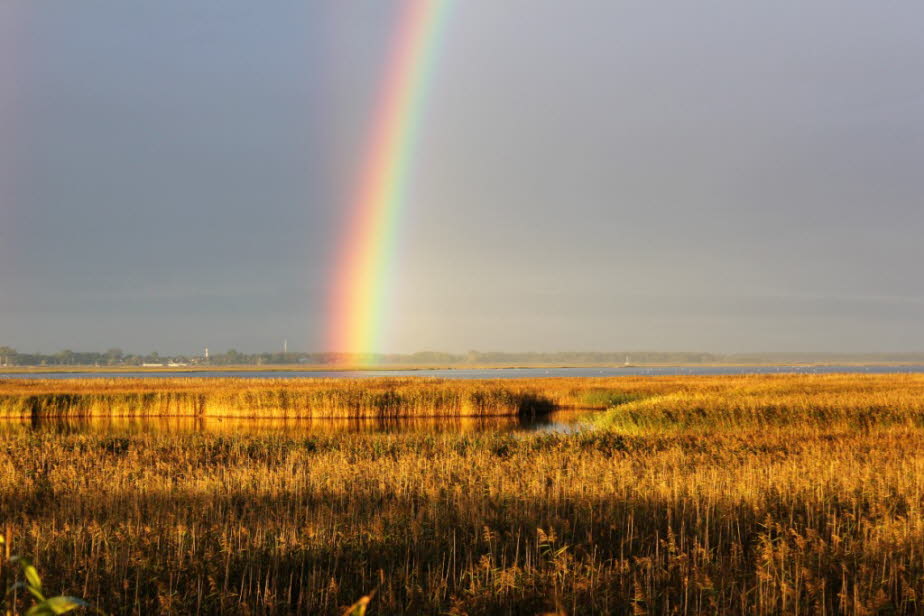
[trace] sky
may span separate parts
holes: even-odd
[[[924,6],[914,2],[620,2],[608,0],[467,0],[454,2],[439,42],[411,163],[383,334],[385,351],[554,350],[849,351],[924,351],[924,39],[920,35]],[[377,0],[252,3],[239,1],[0,0],[0,343],[24,352],[121,348],[127,351],[272,350],[326,350],[327,306],[346,214],[356,188],[401,4]]]

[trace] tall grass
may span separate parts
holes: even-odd
[[[596,420],[599,425],[630,432],[647,433],[757,429],[772,427],[797,426],[801,429],[863,429],[875,426],[924,427],[924,378],[918,375],[870,377],[836,375],[832,376],[802,377],[792,376],[719,380],[713,378],[689,380],[686,387],[670,388],[622,399]]]
[[[0,381],[0,417],[57,417],[102,416],[144,417],[165,416],[348,418],[440,417],[447,416],[533,416],[548,413],[556,404],[533,386],[499,381],[481,382],[464,382],[452,380],[377,379],[371,380],[339,379],[137,379]]]
[[[720,405],[730,425],[744,421],[773,422],[773,415],[783,412],[816,413],[821,424],[836,416],[866,412],[874,422],[883,420],[883,414],[894,413],[893,421],[917,421],[924,411],[924,375],[782,375],[766,376],[558,378],[471,380],[420,378],[332,379],[167,378],[105,379],[0,379],[0,417],[133,417],[176,416],[312,418],[377,418],[469,416],[537,416],[558,408],[620,408],[609,415],[613,423],[640,421],[657,422],[659,413],[670,426],[693,424],[707,406],[714,421]]]
[[[540,433],[228,434],[184,432],[50,432],[15,426],[0,435],[0,525],[10,524],[18,551],[31,554],[49,584],[115,614],[217,614],[338,613],[375,589],[368,613],[534,614],[558,609],[570,614],[818,613],[827,614],[921,613],[924,594],[924,430],[915,418],[921,408],[921,377],[792,377],[530,381],[558,403],[581,399],[587,387],[638,396],[601,413],[609,427],[573,434]]]

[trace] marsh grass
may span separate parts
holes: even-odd
[[[537,388],[556,403],[581,402],[584,390],[595,388],[639,397],[600,413],[606,428],[576,433],[441,433],[331,434],[151,432],[66,433],[17,428],[0,435],[0,524],[12,525],[20,551],[31,554],[49,583],[115,614],[227,614],[340,613],[374,590],[368,614],[536,614],[541,612],[667,614],[832,614],[921,613],[924,594],[924,433],[919,422],[924,378],[900,376],[789,377],[529,381],[507,387]]]
[[[368,418],[477,416],[534,416],[548,413],[556,407],[556,403],[534,386],[500,381],[476,382],[430,379],[201,379],[167,379],[12,380],[0,383],[0,416],[13,417],[132,416],[136,417],[179,416],[311,418]]]

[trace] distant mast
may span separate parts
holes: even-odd
[[[283,342],[283,353],[284,355],[287,354],[287,339],[284,339]]]
[[[630,359],[628,354],[627,353],[625,360],[625,366],[630,366]]]

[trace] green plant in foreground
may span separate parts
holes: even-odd
[[[362,597],[355,603],[346,609],[343,616],[365,616],[368,605],[375,594],[374,590],[368,594]]]
[[[81,607],[89,607],[86,602],[76,597],[66,596],[45,597],[41,579],[36,569],[27,558],[20,556],[13,556],[8,560],[11,565],[20,565],[26,581],[16,582],[7,590],[6,597],[21,589],[27,591],[37,602],[25,612],[25,616],[49,616],[65,614]],[[4,610],[4,615],[12,615],[12,611],[8,608]],[[5,545],[5,538],[0,534],[0,545]]]

